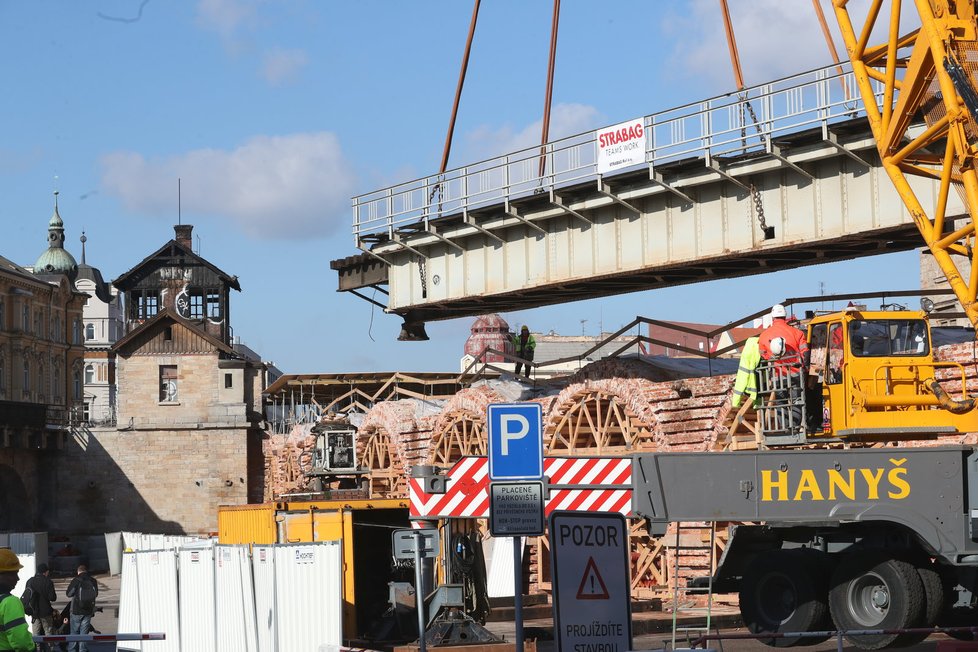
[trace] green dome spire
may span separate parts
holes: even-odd
[[[41,254],[34,266],[34,273],[43,275],[58,274],[66,274],[73,280],[77,273],[78,265],[73,257],[64,247],[65,236],[64,231],[64,223],[59,214],[57,197],[59,193],[55,191],[55,200],[54,213],[49,221],[48,236],[48,249]]]

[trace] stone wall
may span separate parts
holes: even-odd
[[[42,528],[46,524],[42,514],[53,498],[53,492],[49,491],[42,472],[53,453],[24,449],[0,448],[0,531],[28,531]]]
[[[71,438],[53,466],[52,488],[56,491],[57,501],[46,516],[52,531],[79,533],[131,530],[159,533],[205,533],[217,530],[217,509],[220,504],[245,504],[248,499],[248,439],[261,436],[245,429],[129,431],[110,429],[93,429]]]

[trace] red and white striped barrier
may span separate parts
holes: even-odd
[[[166,633],[118,633],[116,634],[91,634],[83,635],[79,634],[69,635],[55,635],[33,636],[34,643],[95,642],[139,641],[150,640],[166,640]]]
[[[631,514],[632,491],[630,458],[579,457],[575,458],[544,458],[544,474],[548,477],[549,495],[545,504],[545,514],[558,510]],[[434,520],[445,518],[487,518],[489,514],[489,494],[488,459],[484,457],[464,457],[456,462],[447,473],[446,492],[442,494],[424,493],[422,481],[415,478],[409,478],[410,514],[413,519]]]

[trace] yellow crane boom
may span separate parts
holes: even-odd
[[[978,96],[973,85],[978,71],[978,27],[972,0],[908,0],[920,17],[920,28],[901,33],[902,0],[873,0],[857,32],[845,0],[833,0],[833,5],[883,165],[972,324],[978,329],[978,267],[974,245],[978,212],[978,179],[975,155],[978,142]],[[937,203],[928,214],[909,183],[910,175],[941,181]],[[970,219],[967,224],[956,229],[945,222],[948,196],[952,186],[960,193]],[[869,45],[878,24],[887,36],[881,44]],[[927,125],[921,134],[911,133],[911,126],[922,115]]]

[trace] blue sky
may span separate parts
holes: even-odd
[[[288,373],[457,369],[470,318],[428,324],[429,343],[396,343],[400,320],[351,295],[338,294],[328,260],[353,255],[351,196],[437,171],[472,7],[471,1],[164,0],[0,0],[0,57],[4,61],[0,105],[0,255],[29,266],[44,249],[53,190],[58,189],[69,249],[80,260],[79,233],[86,230],[88,260],[111,280],[171,239],[177,218],[177,178],[182,179],[182,221],[193,224],[203,257],[239,278],[244,292],[232,296],[232,325],[242,340]],[[563,0],[554,87],[553,137],[575,133],[734,90],[716,0],[592,1]],[[546,77],[551,5],[548,1],[486,0],[482,6],[457,124],[451,167],[531,144],[539,137]],[[535,330],[572,334],[614,330],[636,316],[722,323],[786,296],[912,288],[919,283],[916,254],[906,253],[736,280],[639,293],[503,315],[513,324],[528,322]],[[830,62],[809,0],[731,0],[746,82],[752,85]]]

